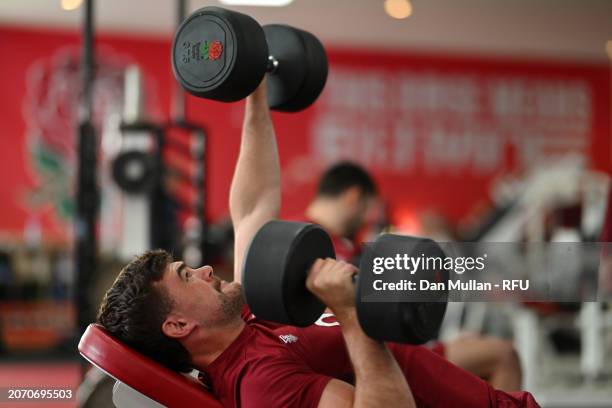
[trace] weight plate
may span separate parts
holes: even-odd
[[[360,324],[367,335],[378,340],[415,344],[422,344],[436,337],[445,313],[449,290],[431,291],[421,291],[419,281],[424,280],[439,283],[448,281],[449,272],[445,269],[408,271],[404,270],[386,270],[380,275],[373,275],[374,257],[395,258],[397,254],[407,255],[411,258],[445,258],[445,254],[437,243],[429,239],[387,234],[383,234],[373,243],[367,245],[361,260],[357,284],[357,294],[356,305]],[[415,288],[408,293],[397,291],[376,292],[372,288],[373,281],[380,278],[387,282],[411,281],[415,283]]]
[[[306,73],[301,86],[292,98],[284,103],[274,107],[273,109],[288,112],[295,112],[305,109],[317,100],[325,86],[328,74],[328,62],[326,53],[324,48],[320,41],[313,35],[307,31],[296,29],[302,38],[306,55],[305,59]]]
[[[247,251],[242,271],[242,283],[246,300],[251,310],[258,318],[286,324],[304,327],[313,324],[324,311],[325,305],[306,289],[305,281],[310,267],[317,258],[334,257],[335,253],[331,239],[321,228],[313,224],[275,220],[267,223],[256,233]]]
[[[263,31],[257,22],[248,15],[216,7],[205,7],[195,12],[181,24],[175,35],[172,48],[172,64],[174,75],[183,88],[195,96],[227,102],[237,101],[249,95],[260,83],[266,70],[268,51]]]
[[[133,150],[120,153],[113,161],[112,166],[112,172],[113,178],[120,188],[125,192],[129,194],[140,194],[152,191],[157,177],[157,174],[154,157],[150,154],[146,152]]]
[[[292,27],[287,25],[273,24],[264,26],[263,28],[268,46],[270,55],[278,61],[278,66],[276,70],[268,76],[268,103],[271,109],[280,109],[284,105],[289,103],[296,95],[304,83],[308,68],[307,57],[304,43],[298,29]]]

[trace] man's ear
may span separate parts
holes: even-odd
[[[176,314],[169,314],[166,318],[162,325],[162,331],[165,335],[169,337],[178,339],[183,338],[187,336],[195,329],[196,325],[192,320],[188,319]]]

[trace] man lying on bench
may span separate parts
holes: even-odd
[[[356,318],[352,276],[354,266],[334,260],[318,261],[309,274],[309,289],[324,302],[335,315],[306,328],[286,326],[260,320],[251,314],[243,299],[240,282],[242,262],[249,242],[263,224],[278,216],[280,205],[280,168],[274,131],[267,104],[265,80],[247,100],[240,150],[231,187],[229,204],[235,235],[235,270],[233,283],[220,280],[209,265],[194,270],[180,261],[173,261],[166,252],[158,250],[145,253],[126,265],[106,294],[99,311],[98,322],[119,340],[175,371],[200,370],[202,378],[225,407],[413,407],[538,407],[528,392],[505,393],[494,389],[483,380],[457,367],[422,346],[387,344],[373,340],[363,333]]]

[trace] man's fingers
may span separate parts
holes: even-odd
[[[343,261],[338,261],[334,259],[328,258],[324,262],[320,270],[315,278],[314,282],[317,287],[328,286],[332,285],[335,286],[340,285],[350,276],[354,273],[354,267],[351,265]]]
[[[309,290],[312,290],[315,282],[322,273],[325,273],[324,270],[325,267],[328,263],[326,259],[319,258],[314,262],[309,271],[307,276],[306,285]]]

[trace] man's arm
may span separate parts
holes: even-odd
[[[235,236],[234,271],[234,280],[240,283],[242,263],[245,251],[253,236],[264,223],[277,217],[280,210],[280,167],[273,125],[271,119],[267,101],[266,79],[264,79],[257,90],[247,98],[241,138],[240,150],[230,190],[229,208]]]
[[[330,381],[324,390],[319,403],[320,408],[344,406],[349,407],[370,407],[374,406],[397,407],[416,407],[415,401],[404,375],[392,354],[383,343],[372,339],[365,335],[358,322],[355,307],[355,291],[351,276],[357,271],[354,266],[344,262],[330,259],[326,260],[317,260],[311,269],[307,281],[307,288],[320,298],[335,314],[341,329],[355,373],[355,387],[337,380]]]

